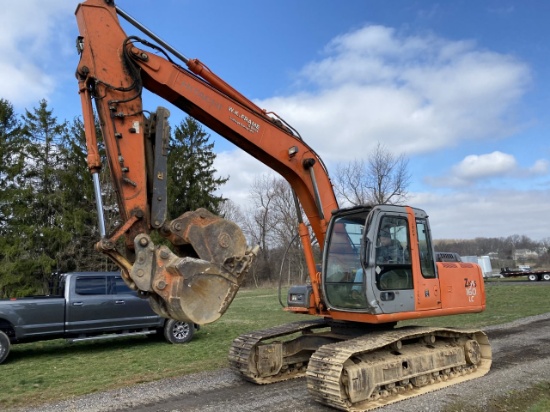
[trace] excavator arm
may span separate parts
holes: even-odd
[[[297,198],[296,207],[303,208],[319,244],[323,245],[326,229],[326,220],[338,206],[326,168],[319,157],[301,138],[297,132],[276,115],[261,109],[226,83],[196,59],[188,59],[176,52],[182,64],[175,63],[163,49],[173,50],[161,40],[154,44],[138,37],[126,35],[118,20],[118,14],[150,36],[155,36],[108,0],[88,0],[78,5],[76,14],[80,35],[77,41],[80,59],[76,72],[83,111],[88,153],[88,166],[94,178],[102,238],[96,247],[121,266],[125,280],[135,289],[149,296],[153,308],[163,316],[201,324],[212,322],[224,313],[234,296],[257,251],[247,248],[244,236],[237,226],[202,209],[187,213],[171,221],[166,218],[166,203],[167,109],[147,117],[143,108],[142,89],[147,89],[176,106],[277,172],[289,182]],[[102,166],[96,134],[92,101],[94,101],[101,128],[113,185],[116,190],[122,225],[107,237],[104,227],[98,174]],[[299,229],[312,282],[316,286],[320,278],[315,268],[308,229],[302,221]],[[177,254],[167,247],[155,245],[150,234],[155,229],[173,244]],[[127,252],[123,255],[115,246],[123,237]],[[318,288],[314,287],[316,305],[321,303]]]

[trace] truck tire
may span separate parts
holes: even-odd
[[[6,359],[10,351],[10,341],[8,337],[4,332],[0,331],[0,364]]]
[[[194,324],[170,319],[165,323],[164,328],[164,336],[166,340],[170,343],[175,344],[180,344],[188,342],[193,338],[194,332]]]
[[[550,274],[547,273],[542,275],[542,279],[545,281],[550,281]]]
[[[538,281],[539,279],[537,275],[535,274],[532,274],[528,275],[528,280],[531,281]]]

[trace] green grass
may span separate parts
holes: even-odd
[[[479,407],[461,402],[457,402],[445,408],[443,412],[545,412],[550,411],[550,382],[544,382],[535,385],[527,389],[513,391],[503,396],[492,399],[486,407]]]
[[[159,339],[140,337],[115,340],[69,344],[61,340],[15,345],[5,363],[0,366],[0,411],[8,408],[35,405],[90,393],[118,388],[140,383],[202,371],[219,369],[228,366],[227,355],[232,340],[243,333],[306,318],[284,312],[279,305],[276,289],[246,289],[239,292],[229,310],[219,321],[201,328],[192,341],[184,345],[171,345]],[[537,314],[550,312],[549,288],[538,284],[528,285],[486,286],[488,309],[485,313],[422,320],[414,323],[437,326],[476,327],[502,323]]]
[[[283,312],[278,302],[277,293],[274,289],[241,290],[226,314],[219,321],[201,328],[190,343],[182,345],[172,345],[155,337],[141,337],[74,343],[68,343],[64,340],[47,341],[27,344],[13,345],[9,357],[0,367],[0,410],[10,407],[38,404],[80,395],[171,377],[203,371],[217,369],[228,366],[227,356],[232,340],[243,333],[308,317],[298,316]]]
[[[550,291],[550,282],[535,282],[532,284],[516,285],[508,284],[499,286],[494,284],[488,283],[485,287],[487,303],[487,309],[482,313],[467,315],[457,315],[449,317],[443,317],[402,322],[402,324],[418,325],[479,328],[490,325],[506,323],[518,319],[543,313],[550,312],[550,299],[547,298]]]

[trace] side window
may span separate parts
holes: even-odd
[[[115,293],[118,294],[132,294],[136,293],[132,291],[120,276],[116,276],[114,279],[115,285]]]
[[[419,245],[419,255],[422,274],[424,278],[436,278],[436,273],[434,263],[434,261],[428,228],[426,220],[421,219],[417,219],[417,229]]]
[[[409,239],[407,219],[399,217],[384,217],[379,228],[376,244],[376,264],[410,264]]]
[[[64,277],[61,281],[59,285],[58,294],[60,295],[64,295],[65,291],[66,283],[66,278]]]
[[[377,234],[376,245],[377,285],[380,290],[400,290],[413,288],[411,263],[410,254],[410,242],[409,237],[408,222],[406,218],[385,216],[382,220]]]
[[[100,276],[96,277],[87,277],[77,278],[75,286],[75,290],[76,294],[81,295],[104,295],[108,293],[107,284],[108,278],[104,276]]]
[[[62,295],[64,295],[66,279],[65,276],[59,275],[61,276],[55,276],[51,285],[50,290],[50,295],[64,296]]]

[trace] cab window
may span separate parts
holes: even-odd
[[[430,243],[429,229],[426,220],[422,219],[417,219],[416,226],[417,224],[417,230],[419,246],[419,255],[422,274],[423,278],[436,278],[436,272],[435,268],[431,242]]]
[[[127,284],[125,282],[119,275],[114,278],[115,294],[135,294],[135,292],[131,290]]]
[[[366,306],[365,289],[360,259],[362,238],[364,229],[364,216],[354,218],[342,217],[335,221],[331,228],[330,241],[326,250],[325,283],[325,290],[327,299],[332,306],[343,308],[360,308]]]
[[[412,268],[410,256],[410,243],[409,236],[408,223],[407,218],[386,216],[382,218],[377,234],[375,258],[377,278],[377,285],[380,290],[388,290],[413,289],[412,276]]]

